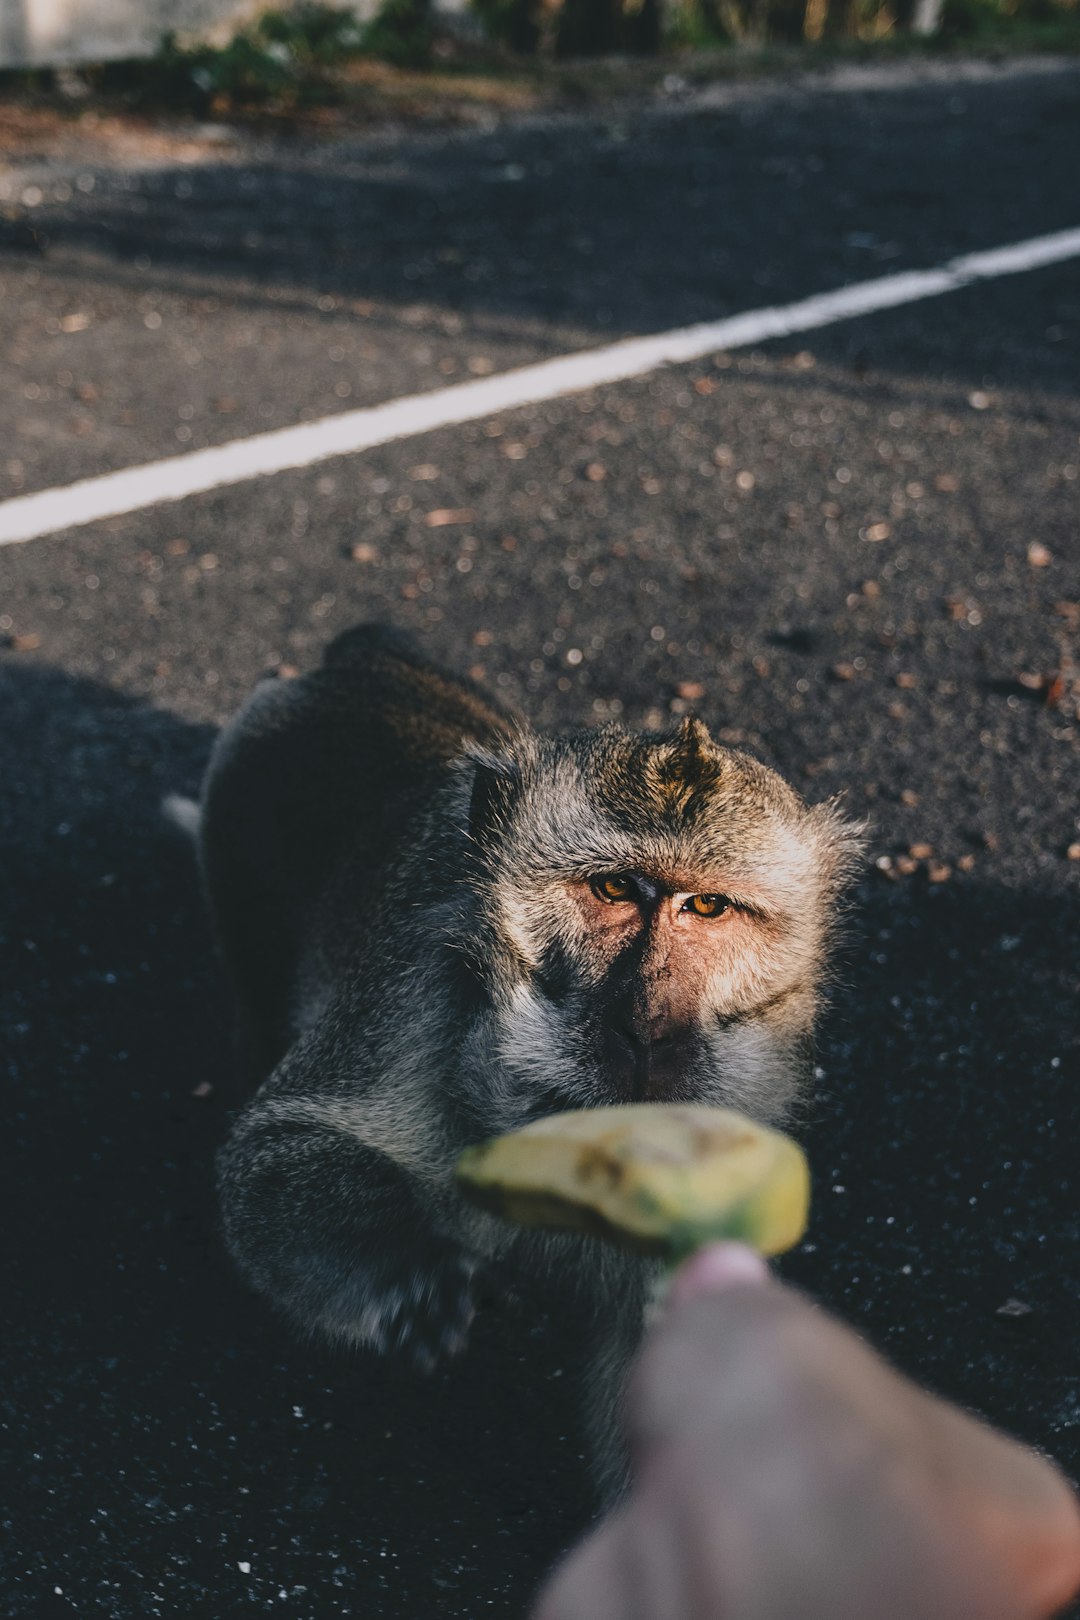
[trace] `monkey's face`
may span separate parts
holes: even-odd
[[[855,845],[832,808],[808,809],[776,775],[748,757],[717,747],[697,721],[667,737],[637,737],[615,727],[560,739],[530,739],[489,784],[476,836],[488,848],[488,927],[499,937],[487,1037],[497,1056],[498,1078],[492,1098],[501,1128],[558,1109],[637,1101],[695,1100],[731,1105],[765,1120],[783,1116],[802,1083],[825,964],[825,947],[837,891]]]

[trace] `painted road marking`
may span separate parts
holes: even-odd
[[[338,414],[0,502],[0,544],[18,543],[286,470],[302,468],[409,437],[641,376],[662,367],[922,301],[1003,276],[1036,269],[1080,256],[1080,227],[958,258],[932,270],[899,272],[778,307],[768,307],[718,320],[559,357],[489,377]]]

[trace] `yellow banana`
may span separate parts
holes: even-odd
[[[467,1149],[458,1160],[455,1177],[462,1192],[472,1201],[518,1224],[571,1229],[604,1237],[675,1263],[705,1242],[721,1239],[744,1241],[765,1255],[775,1255],[796,1244],[805,1230],[809,1200],[809,1171],[801,1150],[791,1139],[729,1110],[694,1104],[644,1104],[569,1112],[537,1120],[520,1130]]]

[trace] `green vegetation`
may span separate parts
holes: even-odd
[[[669,22],[668,43],[686,48],[726,44],[784,45],[801,44],[843,51],[855,45],[944,51],[961,44],[1017,49],[1080,50],[1080,5],[1077,0],[943,0],[936,28],[928,36],[917,32],[918,0],[678,0]]]
[[[929,48],[971,39],[1018,48],[1080,48],[1080,0],[943,0],[938,27],[929,38],[917,33],[917,0],[675,0],[662,6],[661,0],[559,0],[554,6],[543,0],[473,0],[473,4],[495,38],[504,37],[517,50],[531,48],[515,17],[511,31],[501,35],[498,23],[508,15],[529,11],[537,20],[531,32],[536,45],[553,47],[556,54],[573,55],[595,48],[650,52],[664,47],[689,48],[738,43],[766,44],[904,40]]]
[[[334,71],[363,49],[363,31],[351,12],[338,6],[305,2],[294,7],[266,11],[224,45],[184,44],[173,34],[166,35],[157,54],[150,60],[109,63],[85,71],[91,88],[107,96],[117,94],[136,105],[194,112],[203,117],[215,108],[308,105],[336,98]]]
[[[778,71],[854,55],[864,59],[917,51],[1080,51],[1080,0],[942,0],[932,35],[919,33],[918,17],[933,0],[471,0],[473,25],[438,15],[433,0],[383,0],[372,20],[362,24],[349,8],[316,0],[283,1],[220,46],[166,37],[154,58],[81,68],[77,77],[93,95],[146,113],[160,110],[206,116],[361,118],[382,115],[459,119],[478,107],[515,108],[592,103],[645,93],[673,70],[690,86],[729,75]],[[0,89],[40,98],[64,87],[62,74],[0,73]]]
[[[148,61],[114,62],[83,70],[90,87],[105,96],[118,95],[138,107],[159,107],[206,116],[212,112],[260,108],[278,111],[336,103],[348,94],[347,65],[367,56],[404,66],[423,67],[430,61],[432,38],[429,0],[385,0],[372,22],[363,25],[349,8],[304,0],[295,5],[267,10],[225,44],[187,43],[167,33],[157,54]]]
[[[1053,50],[1080,50],[1080,8],[1075,0],[945,0],[942,31],[943,38],[950,43],[982,44]]]
[[[399,67],[411,68],[426,67],[431,62],[434,34],[430,0],[385,0],[363,33],[362,50]]]

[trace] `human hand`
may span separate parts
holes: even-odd
[[[532,1620],[868,1620],[1038,1620],[1057,1611],[1080,1588],[1080,1508],[1067,1482],[1052,1464],[903,1378],[847,1329],[794,1290],[771,1281],[763,1264],[747,1249],[727,1244],[704,1250],[676,1277],[665,1319],[650,1332],[631,1380],[627,1405],[635,1484],[625,1502],[562,1565],[543,1595]]]

